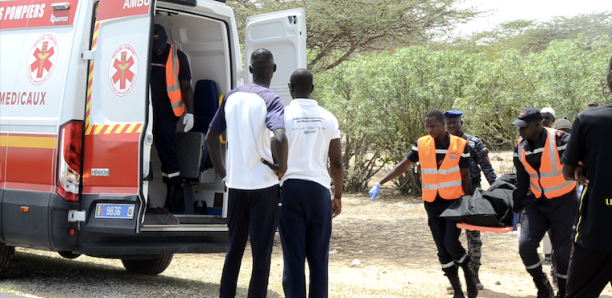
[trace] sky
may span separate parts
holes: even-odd
[[[520,19],[543,21],[547,21],[556,16],[565,16],[569,17],[581,14],[586,14],[594,12],[612,11],[612,1],[608,0],[466,0],[460,7],[465,7],[476,6],[480,11],[492,10],[486,15],[478,18],[463,25],[459,25],[457,33],[463,35],[492,29],[498,24],[509,21]]]

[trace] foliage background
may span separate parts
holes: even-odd
[[[571,121],[591,102],[606,104],[612,102],[612,97],[605,82],[606,68],[612,52],[612,44],[593,46],[585,49],[581,40],[552,41],[547,50],[537,53],[521,53],[518,49],[494,48],[484,48],[479,51],[468,51],[457,48],[434,50],[421,46],[403,48],[393,52],[371,53],[357,56],[353,59],[315,77],[315,97],[338,118],[343,133],[345,176],[345,190],[350,191],[363,191],[367,189],[370,178],[385,165],[400,163],[418,138],[426,133],[424,126],[424,115],[431,109],[436,108],[441,110],[458,109],[464,112],[464,131],[480,137],[490,149],[511,149],[518,134],[516,127],[510,125],[521,109],[529,107],[543,108],[549,105],[555,109],[557,118],[566,117]],[[395,182],[405,192],[419,192],[419,182],[414,169]]]
[[[512,148],[518,134],[517,129],[510,124],[522,109],[529,107],[542,108],[548,106],[555,108],[557,118],[566,117],[572,121],[590,103],[608,104],[612,102],[612,96],[606,85],[605,75],[612,50],[612,12],[598,12],[570,17],[556,17],[546,22],[521,19],[500,24],[492,30],[479,32],[466,36],[452,36],[452,30],[457,25],[478,17],[482,12],[473,7],[458,9],[461,0],[232,0],[227,3],[234,8],[240,33],[248,16],[297,7],[306,8],[307,28],[308,68],[315,73],[315,98],[338,118],[342,132],[345,178],[344,187],[347,192],[367,191],[369,182],[378,172],[403,160],[417,138],[425,134],[424,115],[433,107],[441,110],[458,109],[464,112],[464,131],[481,138],[491,150],[507,150]],[[419,169],[415,167],[394,182],[405,193],[420,193]]]

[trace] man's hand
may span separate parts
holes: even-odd
[[[522,212],[523,206],[523,202],[524,198],[522,198],[518,200],[516,198],[513,202],[513,212],[517,214],[520,214]]]
[[[185,113],[184,117],[183,115],[184,132],[188,132],[189,131],[193,128],[194,122],[194,118],[193,114],[189,113]]]
[[[370,197],[371,195],[371,200],[375,200],[378,196],[379,190],[381,186],[379,183],[376,183],[369,192]]]
[[[279,181],[282,178],[285,172],[282,172],[280,169],[280,165],[272,163],[262,158],[261,161],[263,163],[268,166],[271,170],[275,172],[278,177]]]
[[[578,164],[579,165],[574,168],[574,177],[576,181],[583,185],[587,186],[590,182],[591,181],[584,176],[585,164],[581,161],[579,161]]]
[[[342,207],[341,198],[337,198],[335,195],[333,200],[332,198],[332,219],[339,215],[340,215]]]

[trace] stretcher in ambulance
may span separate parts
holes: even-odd
[[[221,95],[249,80],[248,68],[244,68],[233,10],[222,1],[204,0],[18,0],[0,2],[0,221],[0,274],[18,246],[58,252],[67,259],[84,255],[121,259],[128,271],[156,275],[166,269],[175,253],[225,252],[227,243],[227,194],[221,180],[207,160],[202,136],[219,103]],[[153,116],[150,97],[149,74],[152,49],[152,27],[157,23],[165,27],[169,41],[184,52],[190,62],[195,105],[195,124],[190,137],[177,138],[178,156],[185,202],[185,213],[151,212],[163,206],[166,194],[152,132]],[[254,49],[264,47],[272,51],[278,68],[271,85],[272,90],[282,95],[287,104],[290,99],[286,83],[294,69],[306,66],[306,30],[304,9],[296,9],[248,18],[245,46],[246,62]]]

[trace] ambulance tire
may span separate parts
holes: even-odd
[[[75,254],[69,251],[59,251],[58,254],[64,258],[69,259],[75,259],[82,255],[80,254]]]
[[[15,252],[15,247],[10,246],[6,246],[4,243],[0,243],[0,276],[4,274],[5,270],[7,267]]]
[[[173,258],[173,254],[164,254],[155,258],[149,259],[122,259],[122,262],[126,270],[131,273],[149,275],[156,275],[161,273],[167,269],[171,262]]]

